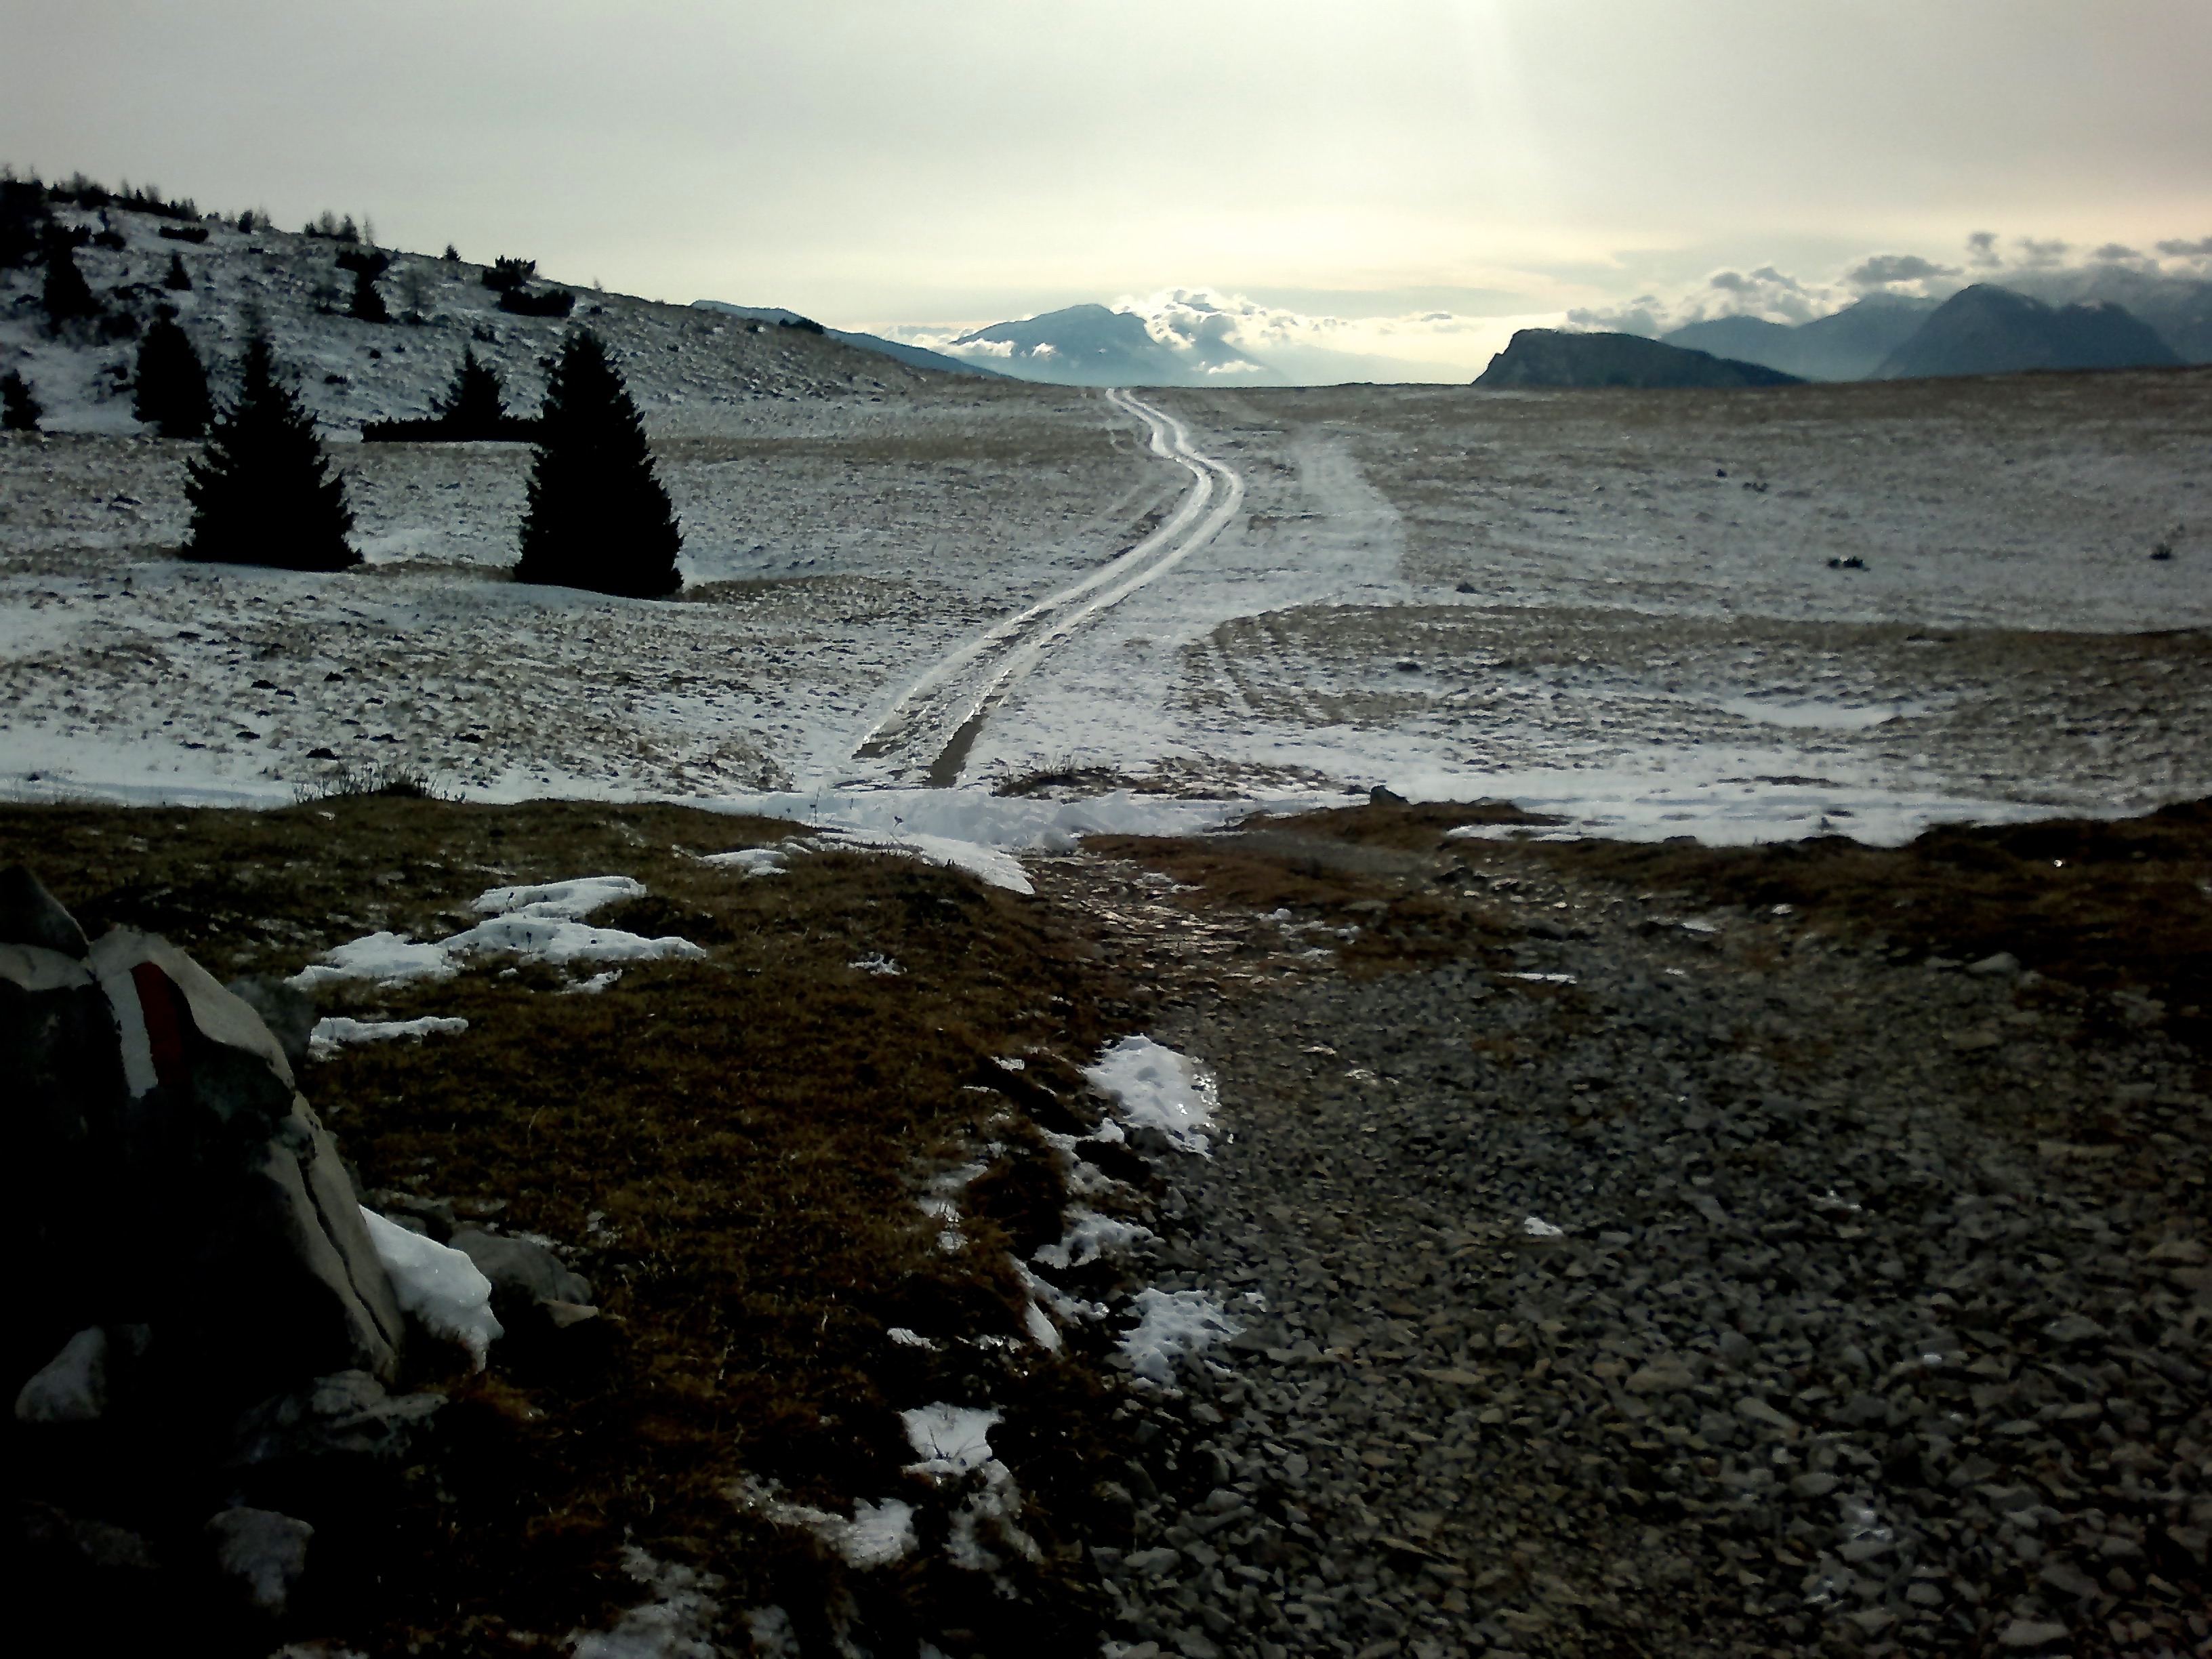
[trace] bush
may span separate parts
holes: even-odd
[[[165,225],[158,228],[157,234],[161,238],[195,244],[205,244],[210,236],[208,228],[203,225]]]
[[[498,302],[499,308],[512,314],[541,317],[568,317],[574,309],[575,295],[566,289],[548,289],[534,296],[517,289],[502,293]]]
[[[638,411],[597,336],[580,328],[568,334],[548,384],[531,477],[515,579],[639,598],[665,598],[682,586],[676,561],[683,540],[667,495],[657,478]]]
[[[483,287],[503,294],[522,288],[536,273],[536,261],[500,257],[483,272],[482,279]]]
[[[779,319],[778,326],[821,336],[826,334],[823,324],[800,315]]]
[[[156,427],[161,436],[170,438],[202,437],[213,416],[205,369],[184,331],[175,321],[166,318],[156,321],[147,333],[137,354],[133,413],[139,421]]]
[[[12,370],[0,378],[0,429],[25,432],[38,432],[44,411],[20,373]]]
[[[163,279],[163,285],[166,289],[174,292],[191,291],[193,285],[179,252],[173,252],[169,267]]]
[[[241,233],[251,234],[266,216],[258,218],[254,210],[247,210],[239,214],[238,227]]]
[[[341,249],[335,256],[335,262],[339,268],[358,274],[365,273],[373,278],[381,276],[392,264],[392,256],[373,247],[353,246]]]
[[[189,464],[186,495],[194,509],[183,556],[205,562],[258,564],[301,570],[337,570],[360,563],[360,556],[346,539],[352,525],[341,478],[331,474],[314,422],[291,387],[278,378],[268,340],[258,335],[248,344],[240,397],[215,425],[204,457]]]
[[[447,263],[460,263],[460,256],[455,246],[448,242],[442,256],[442,260]]]

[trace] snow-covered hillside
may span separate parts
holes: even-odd
[[[544,361],[572,324],[588,325],[610,343],[650,428],[658,433],[709,434],[730,428],[732,414],[763,398],[878,397],[908,391],[938,377],[803,329],[775,326],[582,288],[570,319],[511,315],[483,283],[483,265],[398,253],[376,284],[393,318],[380,325],[344,315],[355,278],[336,261],[348,244],[260,227],[248,233],[210,219],[204,244],[162,237],[175,222],[117,206],[93,213],[56,205],[58,222],[121,236],[121,250],[94,243],[76,250],[78,265],[106,309],[149,322],[162,305],[172,307],[223,392],[255,318],[267,326],[281,361],[299,374],[310,407],[335,436],[357,431],[368,421],[427,416],[467,345],[500,370],[516,411],[532,414],[543,391]],[[20,371],[46,409],[46,431],[135,434],[130,384],[136,339],[99,339],[93,330],[52,335],[39,296],[42,266],[0,272],[0,368]],[[162,287],[173,255],[180,258],[193,288],[176,292]]]

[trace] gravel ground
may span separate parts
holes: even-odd
[[[1353,979],[1354,948],[1286,913],[1208,907],[1149,870],[1091,860],[1045,876],[1153,986],[1155,1033],[1217,1067],[1232,1139],[1208,1159],[1167,1155],[1161,1285],[1211,1291],[1249,1325],[1181,1390],[1131,1395],[1127,1548],[1097,1552],[1118,1605],[1109,1654],[1209,1656],[1959,1651],[2206,1653],[2206,1537],[2212,1516],[2212,1276],[2204,1191],[2212,1105],[2154,1002],[2079,992],[2005,962],[1899,963],[1768,914],[1673,915],[1613,887],[1568,881],[1504,845],[1458,855],[1359,854],[1369,878],[1428,887],[1504,926],[1461,956]]]

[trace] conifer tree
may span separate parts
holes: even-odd
[[[170,291],[190,291],[193,285],[181,258],[181,252],[173,252],[168,270],[163,279],[164,287]]]
[[[345,538],[352,525],[341,478],[331,474],[313,416],[303,408],[295,390],[278,378],[267,338],[257,335],[247,346],[240,394],[214,426],[204,458],[189,464],[186,495],[194,509],[184,556],[206,562],[251,563],[305,570],[337,570],[359,563],[360,556]]]
[[[682,586],[675,559],[683,540],[669,498],[656,477],[638,411],[598,337],[580,328],[568,334],[549,380],[521,532],[516,580],[579,587],[628,597],[666,597]]]
[[[389,322],[389,313],[386,302],[375,287],[375,272],[365,265],[355,270],[355,280],[349,313],[354,319],[376,323]]]
[[[51,325],[58,326],[69,321],[96,316],[99,305],[75,260],[74,243],[67,234],[51,228],[46,239],[46,270],[41,298]]]
[[[44,411],[19,372],[11,370],[0,379],[0,430],[38,432]]]
[[[471,346],[465,346],[464,356],[445,398],[434,405],[435,416],[460,437],[489,439],[500,438],[508,416],[503,404],[503,387],[495,369],[475,358]]]
[[[205,369],[185,333],[174,320],[164,317],[155,323],[144,337],[137,356],[134,392],[134,413],[138,421],[155,426],[163,438],[196,438],[204,435],[213,416]]]

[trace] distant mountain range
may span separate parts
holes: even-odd
[[[1488,389],[1620,387],[1641,389],[1752,387],[1801,384],[1799,377],[1763,365],[1716,356],[1707,352],[1627,334],[1530,329],[1517,331],[1474,384]]]
[[[2119,306],[2105,301],[2056,307],[1996,286],[1978,283],[1949,298],[1882,361],[1871,377],[1884,380],[2014,373],[2029,369],[2068,370],[2176,366],[2183,360],[2150,326]]]
[[[1740,315],[1692,324],[1660,337],[1667,343],[1762,365],[1807,380],[1844,380],[1868,378],[1920,327],[1938,304],[1936,301],[1886,295],[1871,296],[1829,316],[1794,326]]]
[[[1989,283],[1970,286],[1943,301],[1885,295],[1871,296],[1827,317],[1793,326],[1747,317],[1724,318],[1687,325],[1661,337],[1664,343],[1768,366],[1808,380],[1838,380],[2005,374],[2032,370],[2100,369],[2212,362],[2212,283],[2150,278],[2120,270],[2100,273],[2087,285],[2052,283],[2057,293],[2080,295],[2058,302]],[[2156,323],[2112,296],[2124,293],[2157,318]]]
[[[1064,384],[1101,386],[1185,384],[1195,375],[1209,380],[1242,375],[1256,380],[1266,372],[1261,362],[1221,341],[1203,339],[1182,349],[1155,337],[1141,317],[1096,304],[1083,304],[975,331],[951,342],[951,349],[986,351],[1018,377]]]
[[[694,301],[692,307],[782,326],[803,328],[856,348],[889,356],[915,368],[975,376],[998,378],[998,372],[987,367],[874,335],[827,328],[797,313],[777,307],[756,307],[710,300]]]

